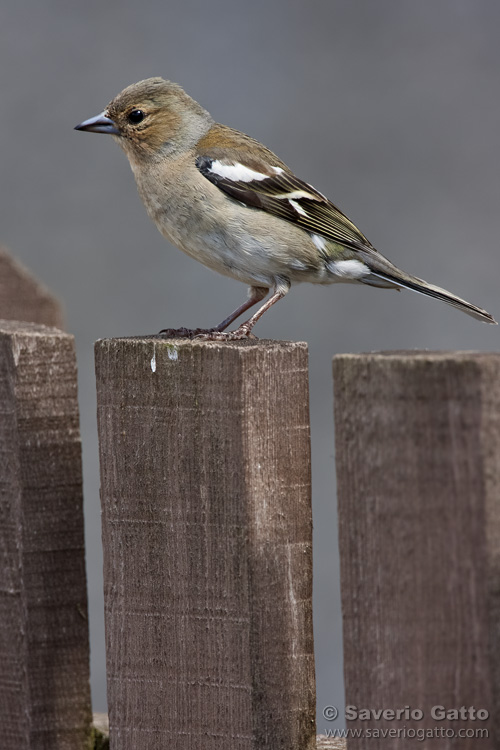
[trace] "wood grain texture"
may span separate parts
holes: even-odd
[[[8,252],[6,248],[0,246],[0,319],[26,321],[59,328],[63,328],[63,317],[61,305],[45,286],[35,279],[27,269]]]
[[[323,735],[318,735],[317,738],[316,750],[346,750],[347,747],[345,739],[329,738]]]
[[[156,339],[104,340],[96,343],[96,358],[103,522],[108,689],[111,747],[121,748],[231,750],[310,750],[315,747],[315,697],[312,628],[312,542],[307,354],[306,344],[256,341],[224,343]]]
[[[77,399],[76,366],[73,337],[56,330],[28,323],[0,321],[0,745],[3,750],[83,750],[90,739],[89,655],[82,501],[81,453]]]
[[[395,352],[386,354],[344,355],[334,357],[335,411],[346,696],[346,705],[373,709],[419,708],[425,715],[421,721],[348,721],[350,727],[437,729],[487,729],[490,737],[432,739],[438,748],[498,748],[500,630],[500,354]],[[490,712],[489,721],[438,721],[430,716],[433,705],[453,709],[472,706]],[[348,747],[390,749],[422,746],[422,742],[402,737],[351,740]]]
[[[316,738],[316,750],[346,750],[346,741],[343,739],[335,739],[329,738],[324,735],[318,735]],[[93,713],[93,726],[101,733],[104,743],[109,736],[109,722],[108,715],[103,713]]]

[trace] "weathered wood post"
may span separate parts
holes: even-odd
[[[182,750],[195,747],[205,750],[311,750],[315,745],[315,698],[312,629],[312,568],[307,348],[305,344],[256,341],[226,343],[130,338],[97,341],[96,356],[105,578],[105,611],[111,746],[124,750],[140,748]]]
[[[0,246],[0,319],[26,321],[63,328],[63,316],[60,303],[49,291],[46,287],[42,284],[12,255],[4,247]]]
[[[84,553],[80,438],[78,416],[76,366],[73,337],[60,331],[29,323],[0,321],[0,745],[3,750],[83,750],[89,747],[91,727],[86,581]]]
[[[370,729],[373,736],[348,742],[348,747],[384,749],[423,745],[410,739],[425,731],[425,738],[439,737],[438,748],[498,748],[500,669],[500,354],[397,352],[385,354],[341,355],[334,358],[336,445],[347,705],[359,709],[403,711],[400,717],[347,721],[348,728]]]

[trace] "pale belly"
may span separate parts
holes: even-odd
[[[206,180],[194,196],[190,193],[189,200],[182,201],[183,186],[178,184],[177,191],[172,196],[172,186],[164,183],[160,194],[156,196],[149,186],[147,194],[138,181],[139,192],[149,214],[164,237],[188,255],[213,270],[249,285],[273,287],[278,278],[286,278],[292,283],[304,281],[327,283],[320,278],[323,270],[315,248],[307,233],[300,229],[258,209],[252,209],[230,200],[217,188]]]

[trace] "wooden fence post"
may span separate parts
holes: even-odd
[[[409,742],[416,732],[435,731],[426,738],[438,737],[436,748],[498,748],[500,665],[500,355],[488,353],[399,352],[384,354],[340,355],[334,358],[335,410],[341,568],[347,706],[372,710],[404,710],[400,718],[347,721],[348,728],[370,728],[373,737],[348,741],[348,747],[385,749],[423,746],[421,742]],[[466,711],[442,719],[442,711],[462,710]],[[457,736],[461,729],[476,736]],[[401,734],[379,736],[390,729]]]
[[[61,305],[45,286],[35,279],[29,271],[3,247],[0,245],[0,319],[7,320],[29,321],[49,326],[63,328],[63,317]]]
[[[134,338],[98,341],[96,357],[103,521],[108,690],[111,746],[121,749],[220,750],[311,750],[315,745],[315,698],[312,629],[311,518],[307,351],[306,344],[255,341],[226,343]]]
[[[60,331],[29,323],[0,321],[0,745],[3,750],[81,750],[90,746],[91,718],[89,679],[89,657],[82,504],[81,451],[78,418],[76,368],[73,337]]]

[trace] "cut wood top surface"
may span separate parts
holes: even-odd
[[[347,746],[345,739],[337,739],[329,738],[323,735],[317,736],[317,750],[346,750]]]
[[[153,342],[170,346],[175,346],[187,348],[194,346],[207,346],[221,348],[276,347],[300,347],[307,348],[307,342],[301,342],[284,340],[264,339],[260,339],[256,338],[231,341],[208,341],[201,339],[179,338],[174,337],[170,338],[155,334],[146,334],[98,339],[96,342],[96,346],[112,343],[118,344],[126,342],[135,343],[142,342],[144,343]]]
[[[390,350],[386,351],[378,351],[362,353],[342,353],[336,354],[333,358],[334,361],[354,361],[379,360],[383,361],[398,360],[414,360],[418,362],[425,360],[434,361],[451,358],[456,359],[460,359],[483,358],[493,356],[499,356],[500,352],[496,352],[469,350]]]

